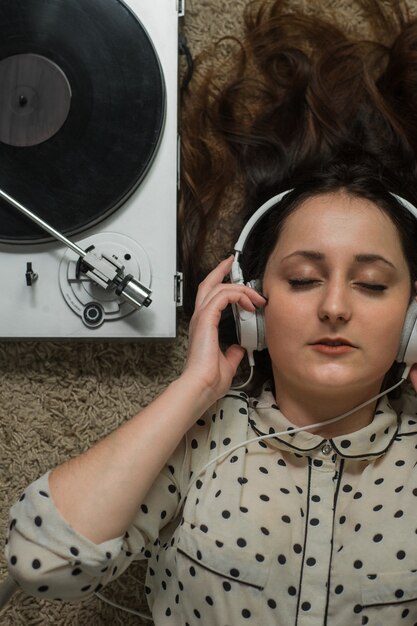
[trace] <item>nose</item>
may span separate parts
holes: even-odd
[[[319,306],[318,314],[321,321],[329,322],[334,324],[346,323],[351,318],[352,312],[348,286],[341,280],[336,280],[332,282],[329,282],[325,289],[322,293],[322,297]]]

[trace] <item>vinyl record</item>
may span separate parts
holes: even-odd
[[[64,234],[71,235],[94,225],[119,207],[136,188],[146,174],[159,143],[165,118],[165,91],[162,71],[155,49],[141,22],[124,3],[118,0],[0,0],[0,188]],[[50,239],[42,230],[7,204],[0,201],[0,242],[23,243],[43,241]]]

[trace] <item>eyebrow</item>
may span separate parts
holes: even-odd
[[[362,253],[354,256],[354,262],[365,264],[374,263],[381,261],[389,266],[394,269],[396,269],[393,263],[381,255],[368,253]],[[317,251],[307,250],[298,250],[283,258],[282,261],[291,258],[295,256],[300,256],[309,260],[316,261],[322,261],[326,259],[325,254]]]

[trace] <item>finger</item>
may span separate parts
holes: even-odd
[[[250,299],[244,294],[233,289],[231,293],[220,292],[212,300],[209,305],[194,312],[194,314],[191,319],[189,329],[192,342],[203,341],[214,332],[217,338],[219,324],[221,319],[222,311],[230,304],[237,304],[243,309],[250,312],[254,312],[256,308]]]
[[[236,344],[232,344],[234,345],[229,346],[225,352],[224,355],[231,367],[234,375],[236,372],[239,365],[242,360],[245,353],[246,352],[244,348]]]
[[[266,305],[266,298],[254,289],[246,285],[242,284],[221,283],[220,285],[216,285],[200,302],[197,308],[201,309],[206,307],[220,294],[229,295],[235,303],[237,295],[235,294],[240,294],[246,296],[253,303],[255,307],[260,307]]]
[[[217,293],[203,306],[199,310],[195,311],[194,320],[201,319],[205,320],[205,324],[209,324],[218,325],[221,318],[222,311],[224,311],[229,304],[234,304],[238,305],[245,310],[253,313],[257,308],[252,300],[255,297],[253,292],[249,294],[242,290],[232,288],[222,290]]]
[[[217,265],[206,277],[200,284],[198,289],[195,303],[196,307],[200,306],[201,302],[214,287],[222,283],[224,279],[230,272],[234,258],[231,254],[230,256]]]

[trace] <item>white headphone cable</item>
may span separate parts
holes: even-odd
[[[143,614],[137,611],[123,606],[107,598],[102,594],[98,592],[95,592],[95,595],[102,601],[116,608],[139,617],[148,621],[153,622],[153,620],[151,616]]]
[[[254,371],[254,367],[252,364],[250,367],[250,372],[249,376],[245,382],[239,385],[233,386],[230,388],[233,390],[239,390],[245,388],[251,381],[253,377]]]
[[[184,498],[199,476],[206,471],[209,466],[243,446],[248,444],[267,439],[284,435],[292,434],[333,423],[347,417],[356,411],[366,406],[390,392],[402,384],[407,377],[410,368],[406,367],[400,380],[389,388],[343,414],[334,418],[301,427],[296,427],[292,429],[260,436],[247,440],[236,445],[212,459],[202,467],[189,484],[186,492]],[[96,592],[95,594],[98,598],[114,607],[152,622],[152,618],[136,611],[118,604],[108,599],[100,593]],[[248,381],[240,387],[235,387],[232,389],[238,389],[246,385]],[[253,368],[251,368],[251,379],[253,372]]]
[[[326,420],[300,427],[295,427],[288,430],[268,434],[249,439],[234,446],[213,458],[200,469],[189,484],[185,496],[187,495],[190,489],[200,475],[206,471],[209,466],[243,446],[248,444],[267,439],[284,435],[293,434],[303,431],[327,425],[338,421],[347,417],[356,411],[361,409],[390,392],[402,384],[407,377],[410,368],[406,367],[400,380],[392,386],[350,410],[336,417]]]

